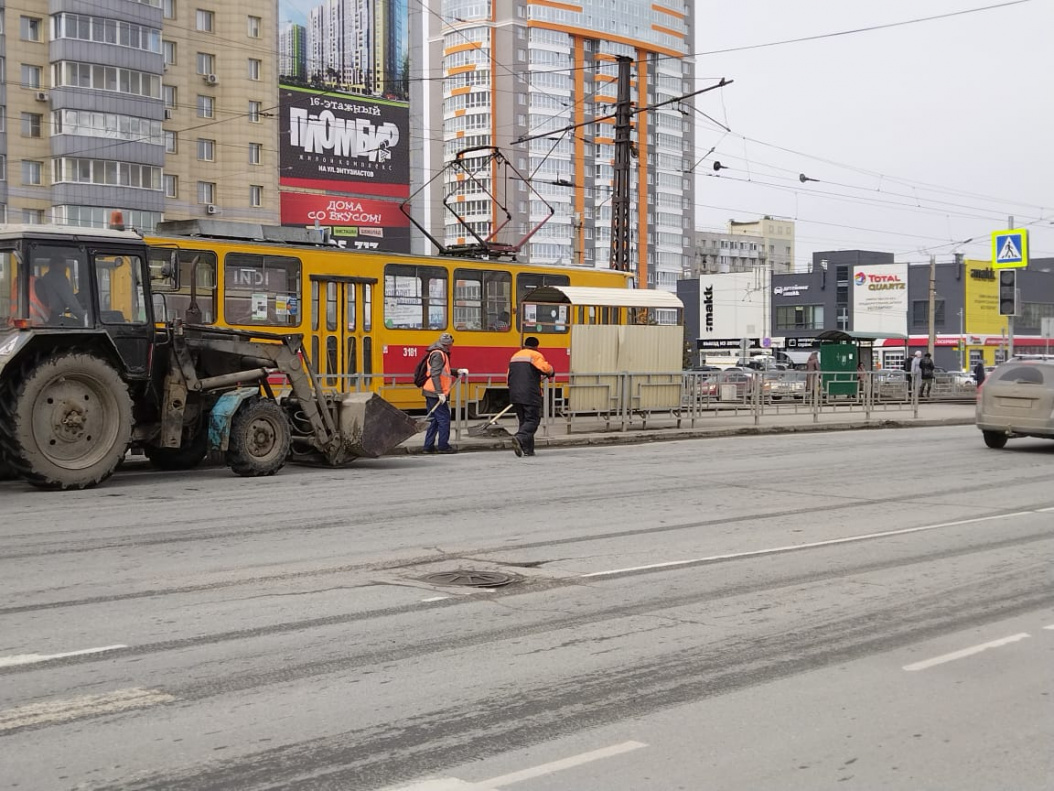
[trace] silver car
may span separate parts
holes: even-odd
[[[996,367],[978,389],[976,412],[976,425],[982,431],[985,443],[990,448],[1003,448],[1011,437],[1038,437],[1054,439],[1054,357],[1042,356],[1023,356],[1014,358]]]

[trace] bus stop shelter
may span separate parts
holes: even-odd
[[[879,341],[892,338],[907,341],[907,336],[887,333],[874,333],[839,330],[825,330],[817,334],[816,341],[820,344],[819,357],[821,374],[824,392],[833,395],[856,395],[857,383],[856,374],[858,363],[863,363],[863,368],[867,371],[872,371],[874,367],[873,349]]]

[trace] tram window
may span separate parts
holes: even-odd
[[[368,375],[373,373],[372,360],[372,338],[366,336],[363,340],[363,373]]]
[[[337,296],[337,283],[331,281],[326,283],[326,330],[330,332],[336,331],[338,323],[337,316],[338,301]]]
[[[311,290],[311,330],[316,333],[319,330],[320,322],[320,284],[316,281],[312,281],[310,286]]]
[[[346,285],[346,314],[345,318],[347,331],[352,331],[356,330],[357,286],[353,282]]]
[[[454,274],[454,327],[459,330],[480,331],[506,331],[510,329],[511,298],[511,274],[502,271],[458,269]]]
[[[370,332],[372,329],[372,284],[363,284],[363,318],[362,323],[364,332]]]
[[[296,257],[235,253],[229,253],[224,260],[224,308],[229,324],[290,326],[299,324],[301,261]]]
[[[186,317],[191,304],[191,281],[196,280],[194,295],[200,315],[194,323],[215,324],[217,313],[217,297],[216,280],[217,258],[214,252],[205,250],[180,249],[175,251],[171,248],[158,247],[149,249],[149,259],[152,285],[155,291],[166,292],[166,298],[161,302],[167,314],[158,311],[156,318],[160,321]],[[173,251],[176,255],[176,267],[172,267]]]
[[[570,286],[570,278],[565,275],[530,273],[517,274],[516,289],[516,304],[520,305],[525,295],[536,288],[544,286]],[[517,327],[522,330],[522,317],[517,316]]]
[[[357,349],[355,336],[349,336],[347,339],[346,374],[353,375],[358,373]]]
[[[384,282],[384,321],[387,328],[441,330],[447,328],[447,295],[448,271],[440,267],[390,264],[385,267]]]

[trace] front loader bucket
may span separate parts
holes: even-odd
[[[390,451],[419,431],[419,422],[374,393],[355,393],[342,396],[339,409],[339,423],[345,453],[350,456],[377,458]]]

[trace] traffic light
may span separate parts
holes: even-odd
[[[1002,316],[1014,316],[1017,312],[1017,303],[1016,270],[1012,269],[999,270],[998,278],[999,300],[999,314]]]

